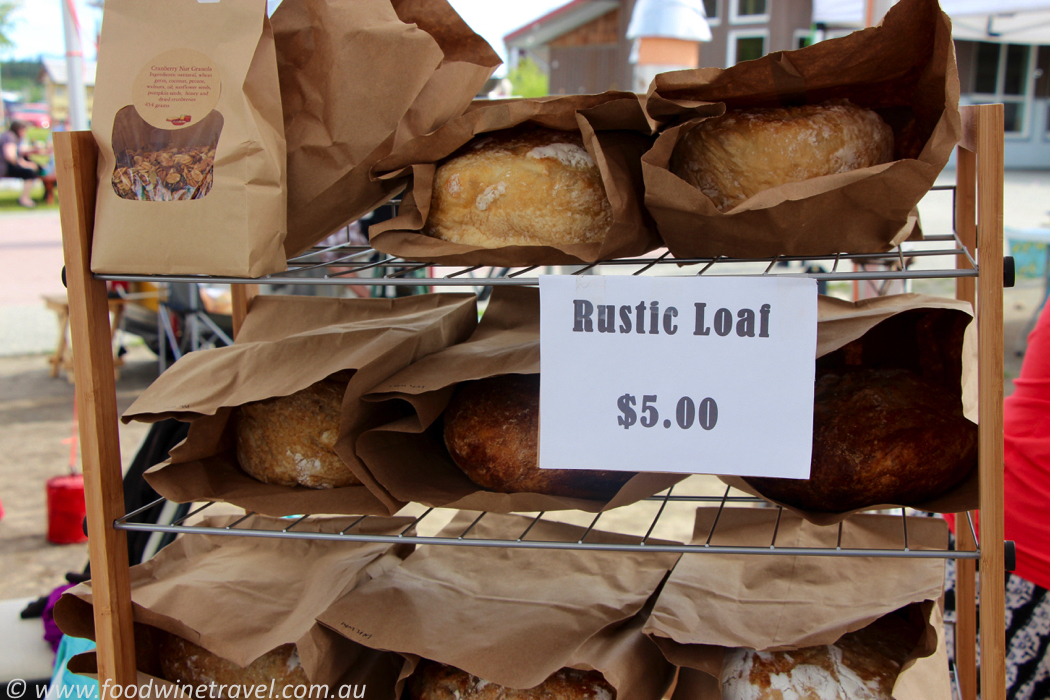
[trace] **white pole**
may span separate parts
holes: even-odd
[[[69,111],[69,130],[86,130],[88,126],[86,111],[86,96],[83,75],[83,61],[80,32],[74,9],[72,5],[73,0],[59,0],[62,7],[66,49],[66,59],[68,79],[67,88]]]

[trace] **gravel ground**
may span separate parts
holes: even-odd
[[[87,544],[54,545],[47,542],[46,482],[49,478],[69,474],[70,440],[73,429],[74,385],[64,378],[51,378],[46,356],[0,357],[0,497],[6,514],[0,522],[0,600],[41,595],[63,583],[65,572],[82,570],[87,562]],[[117,384],[118,410],[124,411],[157,375],[157,361],[146,349],[140,348],[130,352]],[[124,467],[129,464],[149,427],[143,424],[120,425],[121,454]]]

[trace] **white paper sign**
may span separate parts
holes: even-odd
[[[804,278],[746,277],[541,276],[541,339],[540,468],[673,472],[809,478],[811,454],[817,317],[816,280]]]

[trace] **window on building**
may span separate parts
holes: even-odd
[[[720,0],[703,0],[704,11],[709,24],[718,24],[720,20],[719,6]]]
[[[1026,130],[1025,117],[1031,101],[1030,76],[1033,71],[1032,61],[1036,57],[1030,46],[979,42],[974,53],[974,65],[970,97],[974,102],[983,103],[1003,102],[1004,106],[1005,132],[1010,133],[1021,133]]]
[[[736,62],[746,61],[756,59],[765,55],[765,42],[764,37],[742,37],[737,39],[736,44]]]
[[[744,31],[730,32],[728,37],[727,56],[726,66],[728,67],[740,62],[759,58],[767,54],[768,30],[761,31]]]
[[[769,5],[772,0],[728,0],[731,8],[731,21],[734,23],[751,23],[768,22],[769,18]]]
[[[813,44],[816,41],[817,29],[803,29],[801,30],[795,30],[793,37],[794,42],[793,49],[799,49],[804,48]]]
[[[741,16],[752,15],[766,15],[766,0],[736,0],[737,4],[737,14]]]

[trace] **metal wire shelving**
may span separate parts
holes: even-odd
[[[338,534],[296,529],[312,515],[304,515],[269,530],[237,526],[256,513],[249,512],[226,528],[190,524],[194,516],[215,504],[208,502],[171,524],[135,522],[135,516],[162,502],[164,498],[115,520],[115,529],[177,534],[204,534],[293,539],[322,539],[351,542],[539,549],[631,551],[845,557],[903,557],[977,560],[980,550],[928,549],[909,547],[907,509],[899,509],[901,540],[898,547],[875,549],[843,546],[843,533],[849,529],[849,519],[838,525],[835,547],[787,547],[776,545],[783,509],[759,498],[727,488],[723,495],[674,495],[671,490],[644,500],[660,504],[645,533],[633,544],[587,542],[587,537],[605,513],[596,514],[579,541],[556,542],[528,539],[534,525],[545,517],[559,517],[551,513],[530,514],[532,524],[516,539],[496,540],[469,537],[471,531],[488,513],[480,512],[470,526],[456,537],[420,534],[417,527],[436,510],[429,507],[398,535],[368,535],[355,532],[366,519],[379,516],[362,516]],[[557,274],[671,275],[681,277],[735,275],[764,275],[806,277],[824,281],[944,279],[978,277],[979,265],[955,232],[924,236],[919,244],[908,242],[882,253],[756,258],[676,258],[664,249],[647,256],[556,267]],[[351,241],[348,234],[346,241],[315,248],[288,260],[287,271],[255,279],[216,276],[104,274],[94,275],[100,280],[190,283],[304,285],[424,286],[436,288],[515,286],[538,285],[539,275],[556,270],[535,265],[515,268],[439,265],[388,255]],[[716,543],[716,527],[725,508],[765,506],[778,509],[767,546],[730,546]],[[702,503],[717,504],[718,514],[704,543],[653,541],[651,537],[669,509],[693,508]],[[955,185],[933,188],[950,191],[954,201]],[[426,279],[407,276],[425,269]],[[974,532],[974,524],[967,513],[969,529]],[[633,506],[616,509],[619,514]],[[911,267],[920,260],[921,269]]]
[[[736,546],[717,543],[718,527],[726,507],[751,507],[765,505],[764,499],[745,495],[732,495],[728,486],[723,496],[673,495],[673,487],[662,494],[644,500],[659,504],[644,533],[624,533],[638,538],[636,543],[588,542],[588,537],[605,513],[595,514],[581,537],[573,541],[554,541],[529,539],[530,532],[545,516],[557,518],[557,513],[530,513],[531,521],[517,538],[499,539],[471,538],[470,533],[488,513],[480,511],[470,525],[457,536],[418,534],[419,526],[438,509],[428,508],[396,535],[360,534],[361,527],[365,520],[383,520],[377,516],[361,516],[340,532],[307,531],[298,529],[312,515],[305,515],[273,520],[274,529],[237,527],[256,513],[250,512],[224,527],[189,524],[193,518],[215,504],[207,502],[169,525],[133,522],[136,516],[163,502],[162,498],[118,519],[113,526],[119,530],[159,532],[177,534],[207,534],[285,539],[317,539],[333,541],[427,545],[603,551],[645,551],[657,553],[693,554],[698,553],[846,557],[898,557],[956,559],[979,559],[979,552],[958,550],[951,546],[946,549],[915,548],[909,541],[909,523],[917,517],[907,515],[907,508],[895,509],[893,518],[900,523],[898,547],[866,548],[843,546],[845,536],[851,530],[848,519],[836,525],[836,544],[832,547],[800,547],[778,546],[777,539],[785,509],[774,505],[776,514],[767,545],[755,546]],[[669,508],[695,508],[698,503],[717,504],[717,511],[704,542],[670,543],[666,539],[655,540],[652,535]],[[972,532],[975,526],[967,513],[968,526]],[[623,506],[618,512],[633,506]]]
[[[808,277],[823,281],[917,279],[977,277],[980,272],[977,263],[954,234],[926,236],[923,242],[936,244],[936,248],[907,250],[901,245],[886,253],[844,254],[817,256],[777,256],[766,258],[674,258],[666,251],[658,251],[654,257],[624,258],[585,264],[559,266],[564,274],[644,274],[654,270],[660,273],[676,269],[677,276],[752,274]],[[525,286],[538,284],[538,276],[544,269],[540,266],[502,269],[499,277],[470,277],[471,273],[486,270],[485,266],[453,266],[419,262],[376,252],[369,247],[349,243],[311,251],[290,260],[288,271],[259,278],[175,275],[98,274],[97,279],[109,281],[130,281],[239,284],[360,285],[455,287],[472,286]],[[921,258],[950,258],[954,262],[957,256],[967,260],[968,267],[956,268],[908,269],[910,261]],[[825,272],[774,271],[778,263],[828,263],[832,269]],[[882,264],[885,270],[840,270],[845,262],[867,265]],[[425,269],[435,273],[424,281],[405,275]],[[376,277],[354,277],[364,272],[382,272]],[[322,271],[324,276],[307,276],[310,272]],[[697,272],[688,271],[689,267],[701,266]],[[336,256],[327,260],[318,259],[324,256]]]
[[[585,264],[556,266],[560,274],[673,274],[677,276],[754,274],[807,277],[822,281],[895,280],[978,277],[978,264],[955,232],[951,233],[926,235],[918,242],[908,241],[885,252],[810,256],[778,256],[758,258],[675,258],[664,248],[644,257],[614,259]],[[108,281],[241,284],[358,285],[455,287],[474,286],[478,287],[538,285],[538,275],[551,270],[545,266],[504,267],[448,265],[415,261],[378,252],[368,246],[353,242],[347,232],[345,241],[312,249],[288,260],[287,271],[258,278],[247,278],[187,275],[96,274],[95,278]],[[817,264],[821,270],[797,271],[790,263]],[[955,185],[942,185],[931,190],[951,192],[954,212]],[[934,265],[912,270],[912,262],[923,260]],[[426,270],[426,282],[408,275]],[[880,269],[855,269],[875,265]],[[823,272],[824,264],[831,268]]]

